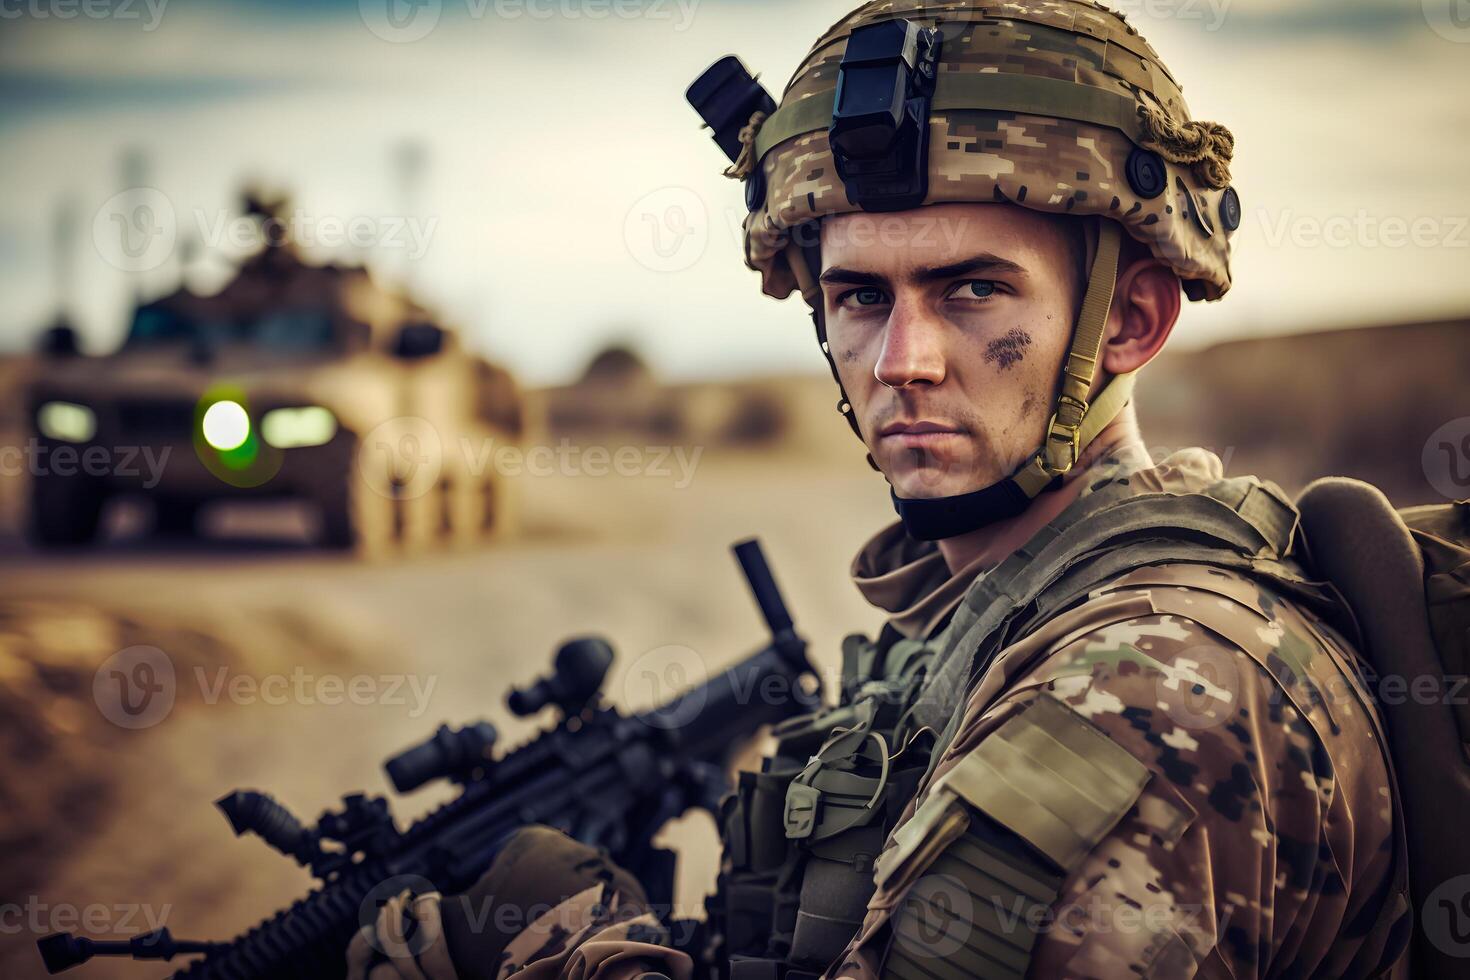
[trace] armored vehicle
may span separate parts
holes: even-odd
[[[53,328],[43,336],[42,358],[28,404],[35,433],[29,516],[30,537],[41,546],[82,545],[97,539],[104,507],[114,496],[133,495],[151,499],[160,533],[194,532],[201,508],[216,501],[293,497],[308,502],[317,513],[318,541],[329,547],[373,552],[395,545],[464,540],[511,526],[510,494],[492,465],[497,446],[518,441],[523,429],[522,399],[509,372],[465,350],[457,337],[408,296],[376,284],[363,266],[309,263],[288,240],[269,240],[217,294],[199,295],[185,288],[138,306],[121,347],[107,356],[82,356],[68,327]],[[254,200],[250,212],[268,219],[280,206]]]

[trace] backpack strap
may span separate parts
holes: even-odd
[[[1454,904],[1464,893],[1458,877],[1470,866],[1470,843],[1456,821],[1444,819],[1446,813],[1462,813],[1470,804],[1470,763],[1456,710],[1463,710],[1464,674],[1456,675],[1432,633],[1430,608],[1427,603],[1424,538],[1416,538],[1380,491],[1369,484],[1345,478],[1326,478],[1312,483],[1300,497],[1303,528],[1318,569],[1332,579],[1356,613],[1365,643],[1363,652],[1371,668],[1369,688],[1376,690],[1394,775],[1394,799],[1407,843],[1407,863],[1414,906],[1418,909],[1412,958],[1416,976],[1437,979],[1464,976],[1464,961],[1445,946],[1452,916],[1460,913]],[[1411,683],[1429,677],[1441,684],[1429,700],[1412,696]]]

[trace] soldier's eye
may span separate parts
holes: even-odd
[[[978,279],[964,281],[958,284],[952,294],[953,298],[964,300],[981,300],[988,299],[996,293],[998,287],[995,281]]]
[[[883,291],[875,287],[863,287],[845,292],[838,300],[838,306],[852,304],[865,307],[881,305],[887,301],[887,296]]]

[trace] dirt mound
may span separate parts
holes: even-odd
[[[185,614],[123,612],[69,600],[0,600],[0,768],[0,810],[8,816],[0,828],[0,848],[7,856],[0,874],[0,894],[25,894],[39,887],[49,864],[70,845],[100,825],[117,788],[120,760],[148,751],[149,730],[166,714],[189,711],[210,689],[186,679],[248,664],[253,671],[276,669],[309,655],[312,663],[327,664],[344,659],[300,617],[282,612],[266,619],[252,617],[248,631],[217,611]],[[153,703],[147,693],[125,687],[142,677],[156,688],[169,704]]]

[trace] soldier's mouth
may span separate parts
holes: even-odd
[[[894,422],[884,427],[880,432],[881,439],[905,448],[924,448],[942,444],[947,441],[962,436],[963,432],[952,424],[936,421],[924,420],[915,422]]]

